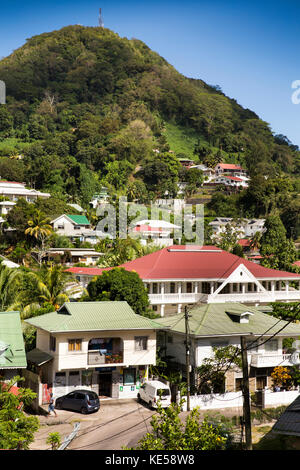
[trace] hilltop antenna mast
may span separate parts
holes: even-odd
[[[100,7],[99,12],[99,27],[102,27],[103,29],[104,25],[104,24],[102,16],[102,10]]]

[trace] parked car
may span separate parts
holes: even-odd
[[[55,408],[59,409],[63,409],[82,412],[80,413],[86,414],[91,412],[98,411],[100,407],[100,401],[98,396],[95,392],[88,390],[76,390],[67,394],[56,399],[55,404]]]
[[[162,407],[168,407],[171,403],[171,392],[169,386],[159,381],[148,381],[141,385],[138,395],[137,394],[138,399],[143,401],[149,404],[150,408],[157,408],[157,404],[159,400]]]

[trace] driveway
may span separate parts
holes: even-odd
[[[130,447],[135,446],[139,440],[148,432],[152,429],[150,424],[151,418],[155,411],[139,403],[134,399],[129,400],[113,400],[101,401],[101,406],[98,412],[87,415],[64,410],[56,410],[57,417],[52,416],[50,417],[39,416],[40,428],[35,435],[35,439],[29,448],[32,450],[45,450],[51,448],[46,442],[49,433],[56,432],[60,433],[62,440],[72,432],[76,422],[80,422],[80,428],[76,438],[72,441],[68,447],[69,450],[121,450],[123,446]]]

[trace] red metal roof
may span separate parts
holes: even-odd
[[[222,175],[222,178],[226,178],[231,180],[238,181],[242,182],[243,180],[240,178],[233,176],[226,175]]]
[[[205,246],[201,247],[192,245],[182,246],[173,245],[172,247],[167,247],[160,250],[119,266],[131,271],[136,271],[143,280],[176,279],[226,279],[241,263],[258,279],[279,279],[290,278],[300,280],[300,274],[291,273],[268,268],[262,266],[215,247],[211,246]],[[108,270],[113,268],[94,268],[75,267],[67,269],[67,272],[92,276],[101,275],[104,270]]]
[[[239,165],[233,164],[221,163],[216,166],[218,166],[224,169],[237,170],[242,170],[242,167]]]
[[[237,243],[242,246],[247,247],[245,246],[250,246],[251,244],[251,240],[247,239],[239,239]]]

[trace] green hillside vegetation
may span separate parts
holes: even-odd
[[[241,216],[263,216],[277,209],[288,226],[293,224],[295,234],[298,230],[298,222],[292,219],[299,215],[299,186],[300,152],[285,136],[273,134],[268,124],[260,119],[254,112],[241,106],[235,100],[225,96],[219,88],[211,86],[202,81],[186,78],[140,40],[123,38],[108,29],[75,25],[30,38],[24,45],[0,61],[0,78],[5,81],[7,90],[7,104],[0,107],[0,173],[2,178],[24,181],[39,189],[49,191],[56,197],[79,203],[87,208],[91,197],[105,185],[113,196],[124,194],[131,200],[149,201],[164,195],[167,190],[173,197],[177,192],[177,182],[187,176],[180,168],[176,156],[183,155],[212,166],[221,161],[242,163],[248,169],[253,181],[247,191],[233,197],[217,193],[210,202],[209,212],[220,216],[237,213]],[[21,161],[10,158],[21,153]]]

